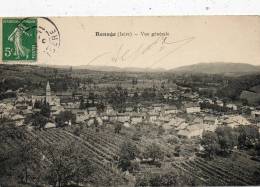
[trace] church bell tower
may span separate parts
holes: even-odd
[[[50,85],[48,80],[46,87],[46,103],[47,101],[50,105],[51,103],[51,90]]]

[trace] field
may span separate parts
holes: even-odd
[[[260,183],[255,180],[259,177],[260,169],[260,164],[256,162],[249,159],[246,159],[242,156],[238,156],[234,159],[230,158],[217,158],[213,160],[209,161],[198,157],[188,161],[178,162],[172,163],[173,167],[175,167],[184,172],[186,172],[198,179],[199,183],[203,185],[217,185],[221,186],[230,185],[238,185],[242,186],[247,185],[255,185]]]
[[[97,184],[111,184],[109,185],[118,184],[122,184],[126,183],[126,180],[121,172],[117,168],[114,161],[117,157],[117,155],[119,148],[119,144],[124,140],[119,136],[111,138],[107,133],[104,137],[105,132],[95,133],[91,130],[82,132],[81,137],[74,135],[70,130],[72,129],[68,129],[54,128],[56,129],[51,129],[40,131],[27,131],[28,135],[35,138],[39,138],[42,144],[48,145],[53,144],[66,144],[70,142],[76,141],[79,146],[82,147],[85,152],[88,156],[95,168],[94,172],[90,178],[91,178],[90,182]]]
[[[132,141],[142,150],[144,146],[143,143],[137,143],[130,139],[126,136],[121,134],[116,134],[108,129],[103,129],[97,132],[91,128],[87,128],[81,131],[80,136],[75,135],[72,128],[67,127],[65,128],[56,128],[39,131],[25,129],[26,135],[34,139],[38,139],[42,145],[48,145],[56,143],[61,144],[66,144],[73,141],[76,141],[89,157],[91,161],[96,167],[95,171],[89,178],[90,182],[102,185],[106,184],[113,185],[133,185],[136,177],[148,172],[157,173],[163,173],[172,170],[176,170],[194,178],[197,185],[254,185],[259,184],[258,178],[260,173],[260,163],[255,161],[251,160],[243,154],[239,153],[235,153],[230,157],[218,157],[212,160],[207,160],[203,158],[195,156],[188,158],[190,159],[173,158],[169,160],[165,159],[162,163],[161,167],[145,164],[140,164],[140,170],[127,177],[121,170],[117,168],[117,162],[119,154],[120,146],[125,140]],[[15,147],[15,143],[11,142],[7,142],[7,146]]]
[[[257,104],[260,100],[260,95],[257,91],[256,93],[254,92],[246,91],[242,91],[241,95],[240,96],[241,99],[244,99],[248,101],[248,103],[253,104]]]

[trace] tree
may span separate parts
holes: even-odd
[[[161,124],[158,128],[158,136],[160,136],[164,134],[165,132],[165,130]]]
[[[125,171],[130,169],[132,165],[131,164],[131,160],[134,160],[136,157],[138,153],[137,147],[133,144],[131,142],[127,141],[128,142],[125,142],[120,146],[119,157],[118,167]]]
[[[77,136],[80,136],[81,132],[82,129],[79,127],[77,127],[73,129],[73,134]]]
[[[45,100],[41,106],[41,110],[40,113],[44,116],[48,118],[50,117],[51,109],[49,103],[48,104]]]
[[[37,129],[42,130],[40,129],[44,129],[44,127],[48,121],[48,118],[40,113],[39,112],[35,112],[37,113],[33,113],[32,115],[26,117],[25,119],[25,123],[32,123],[32,127],[33,126]]]
[[[260,155],[260,141],[259,139],[255,146],[256,153],[259,157]]]
[[[103,112],[104,112],[105,108],[105,106],[102,102],[98,104],[97,107],[97,111],[99,114]]]
[[[16,127],[14,123],[9,123],[9,119],[5,118],[0,118],[0,143],[5,143],[9,140],[24,139],[24,134],[21,128]]]
[[[122,128],[122,124],[118,122],[116,124],[115,122],[114,132],[118,134],[119,134]]]
[[[99,131],[99,127],[98,129],[99,125],[98,127],[99,123],[96,117],[94,117],[93,122],[93,124],[97,133]]]
[[[55,118],[55,122],[57,123],[59,127],[62,127],[66,125],[65,122],[67,122],[71,121],[73,123],[76,119],[75,113],[74,115],[71,111],[61,111],[57,117]]]
[[[219,146],[217,137],[216,133],[207,131],[205,132],[203,132],[202,138],[200,143],[201,143],[202,146],[207,154],[208,157],[211,158],[219,152],[220,146]]]
[[[140,131],[136,131],[132,136],[132,140],[136,141],[140,141],[142,136],[142,133]]]
[[[36,149],[37,145],[37,140],[34,140],[26,136],[23,129],[17,127],[13,124],[7,123],[1,120],[0,125],[0,163],[1,167],[0,172],[0,185],[2,180],[4,182],[11,179],[15,182],[27,183],[32,181],[36,183],[39,178],[38,174],[39,174],[40,165],[41,157],[40,153]],[[7,142],[12,143],[12,146],[10,147]]]
[[[41,155],[38,150],[38,144],[36,140],[27,139],[20,143],[20,145],[16,150],[14,153],[16,154],[12,156],[12,159],[16,166],[16,170],[15,174],[20,178],[22,182],[28,183],[29,181],[33,182],[31,181],[38,182],[33,180],[40,178],[39,177],[40,171],[39,171],[41,167]]]
[[[253,126],[241,126],[236,129],[238,132],[239,133],[238,138],[238,146],[241,148],[253,148],[253,147],[257,142],[257,141],[259,138],[259,132],[257,127]]]
[[[47,168],[46,177],[47,181],[52,185],[64,186],[71,182],[78,183],[76,184],[83,183],[87,179],[90,174],[94,172],[94,168],[89,159],[88,154],[87,156],[79,145],[75,142],[68,144],[58,144],[45,147],[44,151],[46,156],[47,154],[49,160]]]
[[[234,147],[236,144],[237,146],[237,136],[234,131],[233,131],[231,127],[224,126],[226,127],[218,127],[215,132],[217,136],[218,140],[218,143],[220,147],[220,152],[218,153],[229,154]]]
[[[112,104],[113,108],[114,108],[119,112],[124,112],[126,107],[126,101],[127,97],[128,93],[127,95],[127,90],[124,89],[120,86],[115,87],[117,88],[112,89],[110,88],[106,94],[109,99],[108,103]]]
[[[154,143],[151,144],[146,147],[146,149],[144,155],[147,158],[151,158],[153,163],[157,160],[160,159],[161,159],[165,156],[164,155],[160,147],[158,147],[160,146]]]
[[[232,150],[237,144],[237,133],[231,128],[226,126],[224,127],[218,127],[215,132],[204,132],[201,140],[201,144],[205,150],[209,158],[215,157],[213,156],[216,154],[220,155],[225,154],[230,154]]]
[[[40,109],[42,104],[41,101],[37,100],[36,100],[33,107],[37,109]]]
[[[80,104],[79,108],[81,109],[85,109],[86,107],[83,96],[80,100]]]

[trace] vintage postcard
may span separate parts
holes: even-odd
[[[260,16],[173,16],[155,17],[4,17],[0,19],[0,186],[160,186],[256,186],[260,184]]]

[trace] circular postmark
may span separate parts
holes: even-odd
[[[50,57],[55,53],[60,46],[60,32],[58,28],[54,22],[49,18],[45,17],[37,17],[37,25],[34,27],[30,27],[26,29],[29,30],[35,30],[36,28],[37,34],[37,53],[40,54],[44,54]],[[26,17],[19,22],[17,26],[18,27],[28,21],[32,17]]]
[[[60,46],[60,34],[59,30],[56,25],[51,19],[44,17],[39,17],[38,20],[37,33],[38,43],[37,47],[38,51],[38,53],[42,53],[45,54],[50,57],[51,56],[55,53]]]

